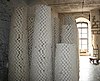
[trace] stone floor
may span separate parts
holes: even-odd
[[[89,60],[89,56],[80,56],[80,80],[78,81],[100,81],[100,62],[98,65],[90,63]]]

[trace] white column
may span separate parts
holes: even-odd
[[[9,46],[10,44],[9,52],[9,77],[8,75],[9,81],[29,81],[29,69],[28,54],[28,49],[27,42],[28,42],[27,38],[28,40],[27,35],[27,26],[26,22],[27,24],[27,18],[26,20],[27,16],[27,7],[23,5],[24,6],[19,6],[15,7],[13,12],[11,25],[10,36]]]
[[[35,17],[34,30],[33,39],[34,37],[33,41],[34,45],[33,44],[32,57],[31,66],[30,77],[30,81],[52,81],[52,71],[51,73],[52,69],[51,56],[51,43],[52,39],[51,30],[51,8],[49,6],[43,5],[36,5],[35,8]]]

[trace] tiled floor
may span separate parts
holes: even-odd
[[[78,81],[100,81],[100,64],[96,65],[93,64],[89,62],[89,57],[87,56],[80,56],[80,80]]]

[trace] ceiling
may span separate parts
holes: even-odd
[[[23,1],[27,1],[28,4],[32,4],[41,3],[46,4],[53,7],[58,13],[63,13],[76,12],[88,12],[93,9],[98,8],[100,8],[100,0],[25,0]]]

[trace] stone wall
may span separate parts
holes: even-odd
[[[94,49],[95,47],[97,49],[98,47],[99,51],[99,56],[98,56],[100,59],[100,10],[98,9],[93,9],[95,10],[91,10],[90,14],[91,20],[91,28],[92,32],[91,30],[92,34],[92,41],[91,39],[92,43]],[[93,50],[93,55],[95,53]]]

